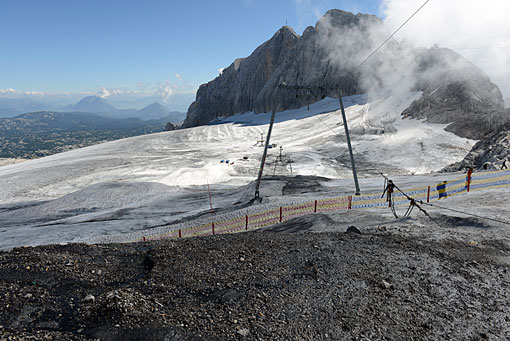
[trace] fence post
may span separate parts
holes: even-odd
[[[471,191],[470,190],[471,177],[472,175],[473,170],[471,167],[468,171],[467,176],[467,192]]]
[[[248,230],[248,215],[246,215],[246,222],[245,229]]]
[[[317,200],[315,200],[314,207],[314,213],[318,212],[317,211],[317,204],[318,204]]]
[[[215,232],[215,226],[213,221],[212,223],[212,233],[214,236]]]
[[[282,222],[283,216],[283,210],[281,206],[280,209],[280,217],[279,221]]]
[[[429,203],[430,199],[430,186],[428,186],[427,197],[427,203]]]
[[[181,231],[183,230],[179,229],[179,238],[182,238],[182,234]]]
[[[352,196],[348,196],[348,209],[352,209]]]

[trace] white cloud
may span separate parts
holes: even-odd
[[[16,98],[26,96],[33,96],[50,98],[63,97],[68,97],[73,99],[85,96],[95,95],[104,98],[116,99],[142,97],[159,97],[159,99],[166,102],[174,95],[188,95],[196,93],[196,88],[190,85],[178,74],[175,75],[179,79],[179,83],[177,84],[168,80],[152,85],[150,83],[138,82],[134,88],[109,88],[105,86],[101,87],[96,91],[70,92],[54,92],[32,91],[20,91],[12,88],[0,89],[0,97]]]
[[[146,89],[145,88],[149,85],[148,83],[146,84],[142,82],[138,82],[137,84],[137,88],[141,89],[142,91]]]
[[[40,96],[44,96],[45,94],[44,92],[36,91],[25,91],[24,93],[25,95]]]
[[[11,88],[6,88],[8,89],[0,89],[0,95],[17,97],[22,96],[36,96],[57,95],[67,95],[70,93],[66,92],[51,92],[31,91],[19,91],[15,89]]]
[[[164,100],[168,99],[169,97],[173,95],[177,87],[176,85],[167,80],[163,83],[161,83],[155,91],[154,94]]]
[[[442,47],[448,47],[463,55],[487,73],[491,78],[502,90],[506,97],[510,97],[510,22],[507,17],[510,12],[510,0],[485,0],[482,5],[478,0],[432,0],[397,34],[396,39],[405,41],[416,46],[430,47],[436,44]],[[382,7],[386,22],[392,31],[399,26],[424,3],[424,0],[383,0]]]
[[[112,95],[116,95],[124,93],[125,92],[121,89],[108,89],[102,86],[98,92],[98,96],[102,98],[106,98],[112,96]]]
[[[178,80],[182,80],[183,79],[182,76],[183,75],[181,75],[177,73],[176,72],[175,76]]]
[[[18,92],[18,91],[12,88],[8,88],[6,89],[0,89],[0,94],[17,94]]]

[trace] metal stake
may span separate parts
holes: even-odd
[[[342,92],[343,91],[339,90],[339,99],[342,116],[347,142],[348,147],[351,161],[352,168],[355,185],[356,191],[355,195],[360,195],[360,190],[357,175],[354,158],[351,144],[349,132],[344,107],[342,96]]]

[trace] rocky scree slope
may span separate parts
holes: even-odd
[[[297,35],[292,29],[286,26],[282,28],[269,40],[255,50],[249,57],[238,59],[213,80],[200,86],[195,101],[189,108],[183,128],[206,124],[218,117],[229,116],[246,111],[265,112],[297,108],[316,101],[325,96],[338,96],[337,90],[292,90],[281,88],[280,84],[324,87],[339,87],[345,95],[372,92],[382,95],[398,95],[397,91],[423,91],[423,97],[402,113],[407,118],[426,119],[431,123],[447,123],[449,130],[462,137],[479,139],[508,119],[508,114],[504,110],[504,102],[500,91],[481,70],[453,51],[446,49],[414,49],[392,40],[361,68],[353,73],[349,73],[381,42],[388,36],[381,20],[373,15],[354,14],[338,10],[329,10],[316,24],[305,29],[302,36]]]
[[[368,234],[344,233],[290,233],[258,232],[135,244],[88,245],[81,244],[53,245],[0,252],[0,295],[3,305],[0,315],[0,338],[79,340],[99,339],[106,340],[253,340],[392,339],[402,340],[487,339],[504,339],[510,336],[508,313],[510,309],[509,290],[510,278],[508,242],[496,239],[483,241],[474,245],[453,238],[431,241],[424,237],[409,237],[394,235],[381,229]]]
[[[483,169],[484,164],[487,164],[489,169],[500,169],[504,161],[507,160],[506,164],[509,169],[510,167],[510,123],[505,124],[483,138],[474,145],[471,150],[462,161],[455,163],[444,168],[443,171],[465,171],[470,168],[477,169]]]

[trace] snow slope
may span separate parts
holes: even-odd
[[[263,148],[256,143],[267,130],[270,114],[245,113],[219,120],[210,125],[114,141],[22,163],[0,167],[0,248],[5,249],[17,246],[72,241],[95,236],[131,232],[198,216],[209,208],[208,183],[211,187],[214,207],[226,208],[236,202],[246,202],[251,196]],[[404,100],[385,98],[370,100],[365,96],[353,96],[345,99],[346,111],[357,164],[363,186],[362,191],[380,189],[380,179],[374,177],[380,172],[396,175],[406,175],[432,172],[463,158],[475,141],[464,139],[443,130],[445,125],[434,125],[415,120],[402,119],[399,113],[422,94],[412,93]],[[278,146],[269,150],[265,175],[288,175],[293,175],[318,176],[339,179],[336,183],[324,183],[324,195],[334,195],[353,192],[351,173],[338,100],[327,98],[306,108],[277,113],[271,141]],[[262,184],[261,193],[269,202],[296,199],[281,196],[284,181],[275,181],[270,186]],[[292,163],[275,164],[279,151],[279,146],[283,146],[284,160],[292,159]]]

